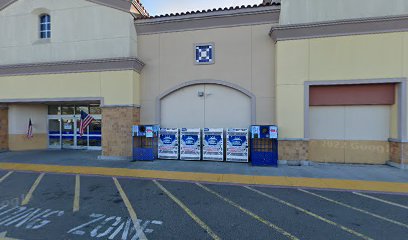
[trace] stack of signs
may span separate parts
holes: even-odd
[[[199,129],[190,129],[182,128],[180,135],[180,159],[183,160],[201,160],[201,130]]]
[[[224,157],[224,141],[223,130],[222,128],[214,129],[205,128],[203,132],[203,160],[216,161],[223,161]]]
[[[230,162],[247,162],[249,161],[248,156],[248,129],[228,129],[227,132],[226,156],[226,160]]]
[[[179,137],[178,139],[179,129],[177,128],[160,128],[158,146],[158,158],[161,159],[178,159],[179,157]]]

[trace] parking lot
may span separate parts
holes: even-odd
[[[346,192],[309,189],[279,188],[237,185],[227,185],[124,178],[0,171],[0,239],[132,239],[388,239],[408,239],[408,196],[395,194]]]

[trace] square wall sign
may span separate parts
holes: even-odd
[[[212,44],[199,44],[195,46],[195,60],[196,64],[213,64],[214,62],[214,45]]]

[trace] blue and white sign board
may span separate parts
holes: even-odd
[[[223,161],[224,157],[224,132],[222,128],[213,129],[207,128],[205,128],[203,132],[203,160],[216,161]]]
[[[270,126],[269,129],[270,133],[269,134],[271,139],[278,139],[278,127],[276,126]]]
[[[201,160],[201,131],[198,127],[198,129],[192,129],[182,128],[180,134],[180,159],[183,160]]]
[[[248,146],[248,142],[249,138],[248,133],[248,129],[238,129],[234,128],[232,129],[228,129],[227,132],[227,137],[226,142],[227,140],[226,149],[226,160],[230,162],[247,162],[249,161]]]
[[[179,129],[177,128],[161,128],[159,132],[158,149],[158,158],[161,159],[178,159],[179,157]]]
[[[195,46],[195,58],[196,64],[213,64],[214,62],[214,45],[212,44],[201,44]]]

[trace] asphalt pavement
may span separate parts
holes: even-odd
[[[50,240],[77,239],[109,239],[113,240],[160,239],[320,239],[365,239],[404,240],[408,239],[408,195],[367,192],[339,191],[218,184],[110,177],[61,174],[0,171],[0,239]]]

